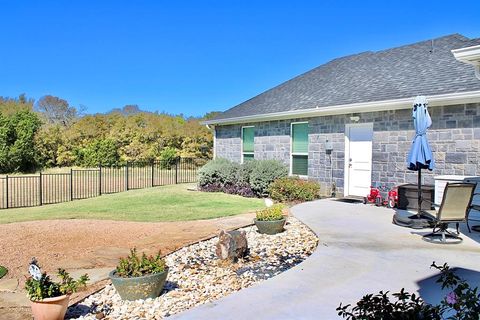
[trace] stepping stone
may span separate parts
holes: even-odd
[[[0,280],[0,292],[14,292],[17,290],[18,286],[18,280],[16,279],[2,279],[4,280]]]

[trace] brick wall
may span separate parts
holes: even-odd
[[[372,150],[372,182],[378,182],[392,186],[396,184],[408,182],[416,183],[417,173],[406,170],[406,158],[414,135],[413,122],[410,109],[318,117],[306,119],[296,119],[244,124],[255,126],[255,159],[277,159],[289,166],[290,158],[290,122],[309,121],[309,178],[319,181],[325,194],[329,194],[332,181],[336,184],[339,194],[343,193],[344,183],[345,137],[345,125],[351,123],[350,117],[354,115],[360,117],[359,123],[374,123],[374,129]],[[461,175],[480,175],[480,103],[429,108],[433,123],[428,136],[436,161],[436,167],[433,172],[424,173],[424,183],[433,184],[434,175],[452,174]],[[216,146],[217,156],[241,162],[241,125],[216,126],[217,135]],[[332,142],[333,152],[329,156],[325,151],[325,142],[328,140]]]

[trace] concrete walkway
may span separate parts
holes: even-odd
[[[464,242],[458,245],[442,245],[427,243],[420,236],[430,230],[414,230],[396,226],[391,223],[394,210],[374,207],[368,205],[347,203],[331,200],[322,200],[313,202],[301,204],[292,208],[293,215],[309,226],[318,236],[320,240],[317,250],[307,260],[288,271],[278,276],[228,296],[215,302],[200,306],[171,318],[174,319],[340,319],[335,310],[339,303],[354,303],[367,293],[375,293],[381,290],[397,291],[403,287],[412,292],[418,291],[423,299],[429,302],[438,302],[442,294],[434,278],[438,273],[429,268],[433,260],[440,264],[446,262],[452,267],[459,267],[462,275],[467,276],[472,283],[480,284],[480,237],[478,233],[464,234]]]

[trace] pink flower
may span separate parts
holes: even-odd
[[[457,301],[457,297],[454,291],[451,292],[446,295],[446,301],[448,304],[452,304],[452,305],[456,303]]]

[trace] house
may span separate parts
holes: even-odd
[[[338,195],[353,196],[365,196],[372,182],[391,186],[403,183],[416,183],[417,174],[406,169],[406,159],[414,133],[412,114],[412,103],[415,96],[422,95],[427,97],[433,124],[427,134],[436,160],[436,167],[433,172],[424,174],[424,183],[432,184],[434,175],[480,175],[480,81],[477,77],[479,61],[478,56],[480,38],[470,39],[458,33],[430,40],[376,52],[365,52],[336,59],[281,84],[226,111],[205,124],[214,130],[214,156],[242,162],[252,159],[277,159],[289,166],[291,174],[319,181],[327,194],[335,187]]]

